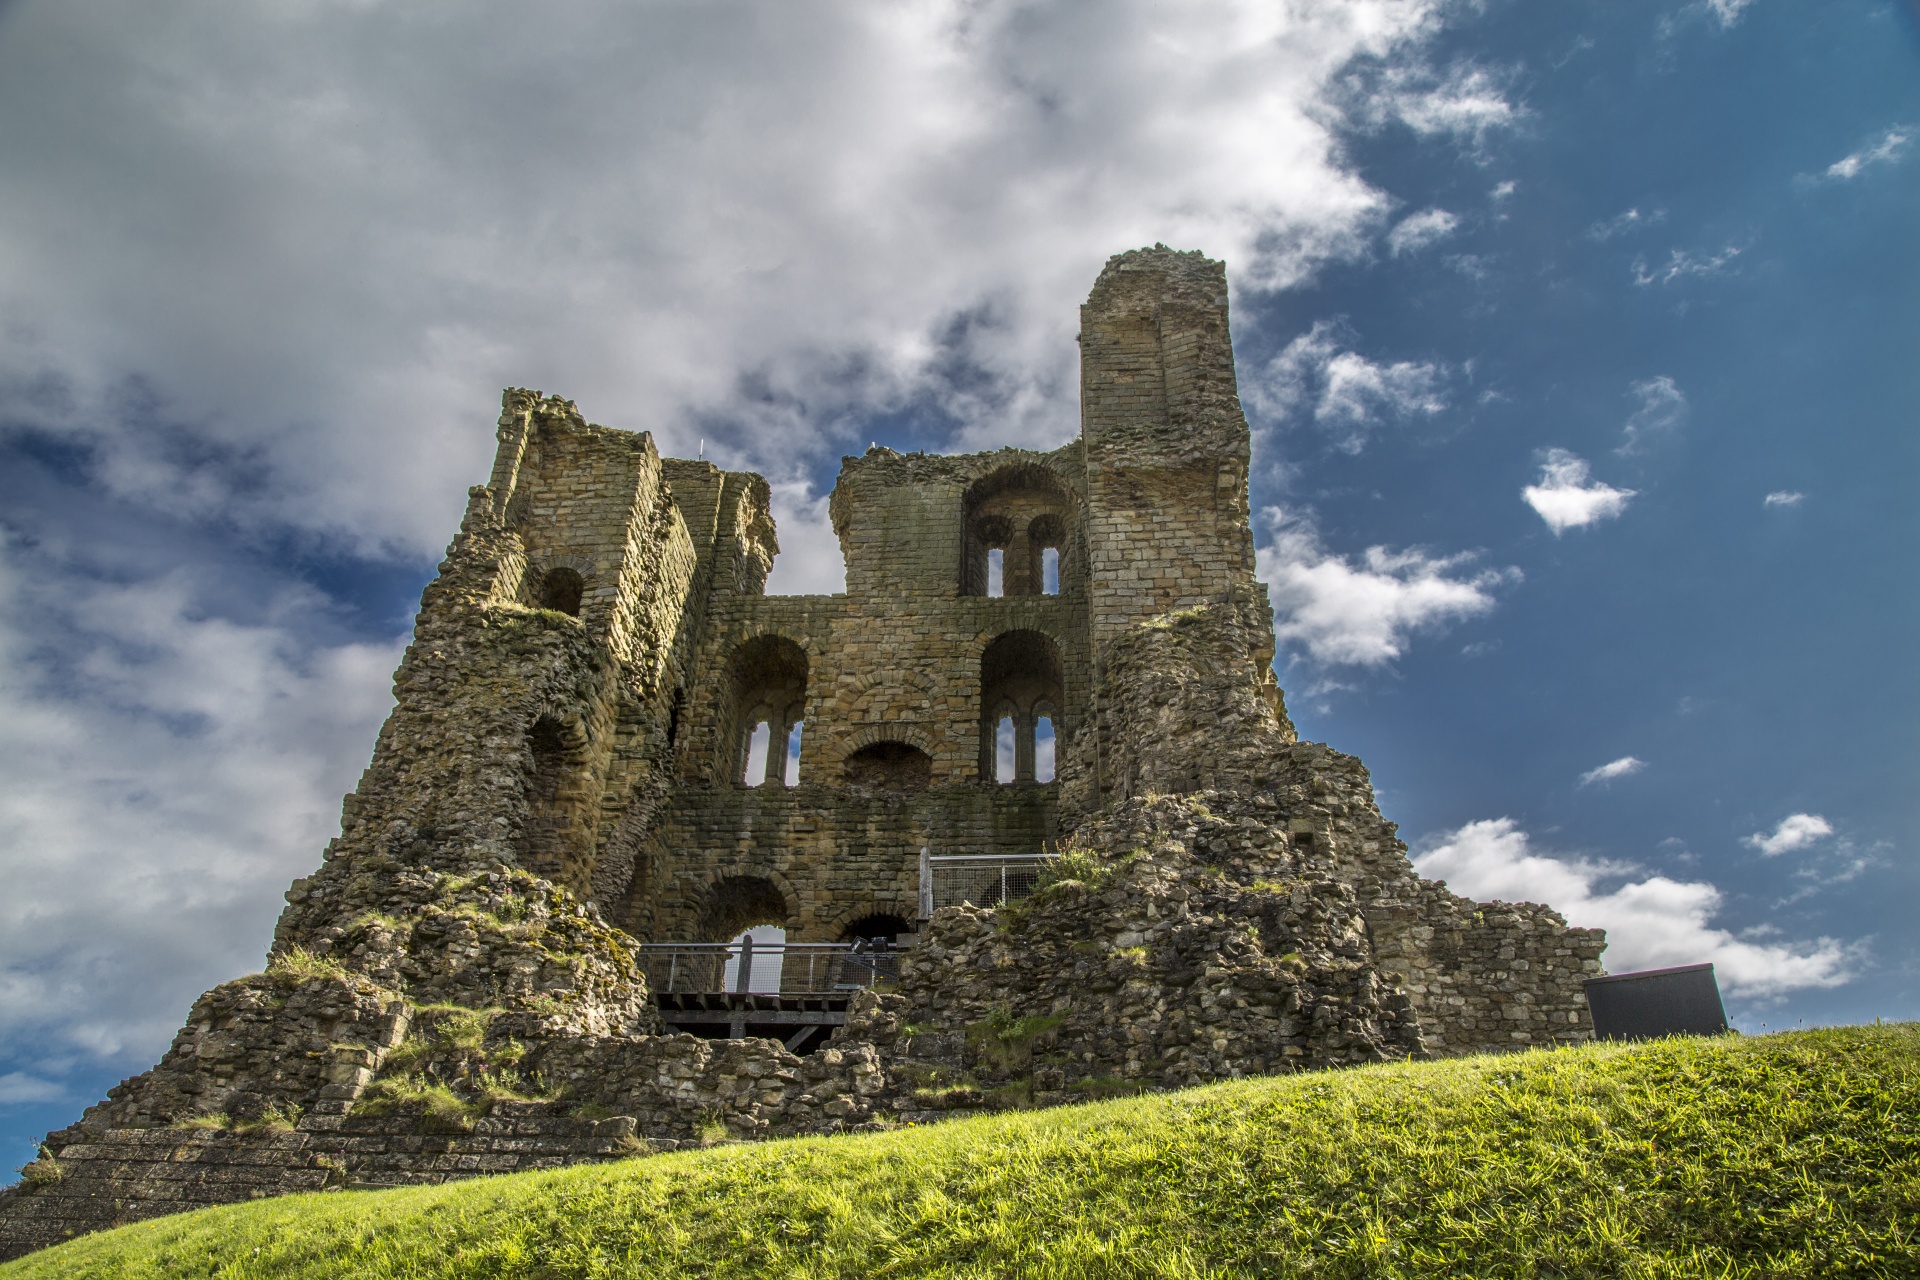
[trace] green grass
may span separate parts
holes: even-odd
[[[1920,1023],[1711,1041],[1682,1040],[1274,1078],[854,1137],[745,1145],[428,1188],[293,1196],[138,1224],[0,1266],[0,1280],[177,1277],[527,1277],[959,1277],[1920,1276]]]

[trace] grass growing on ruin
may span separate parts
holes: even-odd
[[[268,977],[290,984],[316,979],[348,981],[352,976],[342,963],[333,958],[320,956],[301,947],[294,947],[271,957],[266,973]]]
[[[1274,1078],[861,1136],[745,1145],[429,1188],[287,1197],[139,1224],[0,1266],[0,1280],[75,1278],[542,1277],[973,1277],[1892,1276],[1920,1274],[1920,1024],[1715,1040],[1682,1040]]]

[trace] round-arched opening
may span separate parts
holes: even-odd
[[[750,876],[729,876],[717,880],[708,892],[698,928],[701,939],[728,942],[749,929],[761,926],[785,928],[790,918],[790,910],[786,898],[777,885],[767,878]]]
[[[766,784],[797,785],[809,663],[805,649],[785,636],[763,635],[744,642],[735,652],[727,665],[731,699],[723,730],[731,746],[731,781],[751,786]]]
[[[534,599],[539,607],[573,616],[579,616],[586,584],[583,576],[574,569],[562,566],[549,570],[540,577]]]
[[[981,671],[981,779],[1003,783],[1052,781],[1054,733],[1060,708],[1064,705],[1062,658],[1052,639],[1037,631],[1015,630],[995,638],[983,651]],[[1036,736],[1042,718],[1048,723],[1047,777],[1037,776]]]
[[[960,594],[972,596],[1000,595],[1021,596],[1058,593],[1075,510],[1075,496],[1062,478],[1047,468],[1033,464],[1018,464],[998,469],[972,484],[963,500],[964,531]]]
[[[896,741],[880,741],[861,748],[847,756],[843,766],[843,781],[846,786],[878,791],[913,792],[926,790],[931,785],[932,759],[928,753],[912,744]]]

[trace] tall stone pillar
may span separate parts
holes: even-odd
[[[1180,793],[1221,785],[1228,761],[1206,734],[1225,722],[1246,722],[1239,746],[1256,754],[1293,738],[1273,672],[1272,617],[1264,586],[1257,581],[1248,502],[1249,430],[1237,396],[1223,263],[1157,246],[1112,257],[1082,309],[1082,431],[1087,483],[1086,552],[1093,673],[1090,719],[1067,746],[1062,763],[1063,812],[1075,817],[1139,792]]]
[[[1250,439],[1235,387],[1224,264],[1157,246],[1111,258],[1082,309],[1082,427],[1088,486],[1088,579],[1095,645],[1152,616],[1225,600],[1235,586],[1254,582],[1254,557],[1246,492]]]

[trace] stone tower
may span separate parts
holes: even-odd
[[[650,436],[588,424],[569,401],[515,389],[505,394],[495,463],[423,599],[390,716],[318,871],[292,885],[265,971],[206,993],[163,1060],[55,1135],[29,1184],[0,1194],[0,1257],[133,1218],[284,1190],[426,1181],[672,1148],[716,1115],[741,1137],[834,1131],[894,1116],[1070,1100],[1091,1079],[1166,1088],[1239,1074],[1532,1046],[1587,1038],[1581,979],[1598,972],[1603,938],[1535,905],[1475,904],[1417,878],[1358,761],[1296,738],[1272,670],[1274,620],[1255,566],[1248,507],[1249,432],[1237,398],[1222,264],[1160,247],[1113,257],[1082,310],[1082,432],[1061,449],[936,457],[877,448],[844,460],[830,509],[847,568],[844,595],[766,596],[777,543],[763,479],[658,455]],[[781,928],[777,965],[752,984],[744,929]],[[936,867],[964,869],[952,906],[936,895]]]

